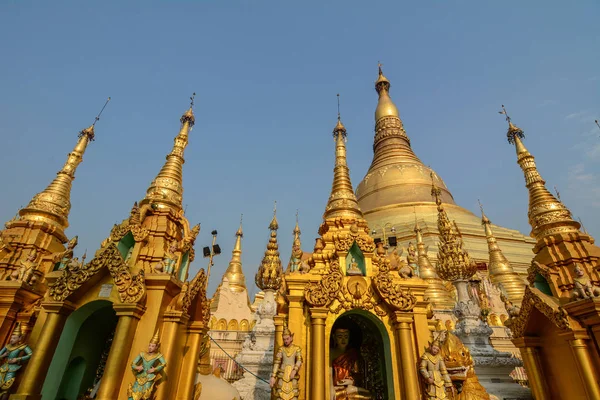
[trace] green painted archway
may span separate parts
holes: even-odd
[[[104,300],[97,300],[86,304],[75,311],[68,317],[60,338],[42,388],[42,400],[75,400],[93,383],[106,341],[115,329],[117,318],[111,302]]]
[[[378,367],[384,383],[383,389],[388,393],[381,393],[377,399],[390,400],[396,399],[394,388],[394,380],[391,355],[391,345],[388,333],[382,321],[373,314],[367,311],[356,309],[345,312],[337,318],[332,327],[333,331],[341,322],[343,325],[346,319],[360,327],[363,335],[365,334],[365,330],[370,334],[374,336],[380,347],[377,351],[380,357]],[[330,346],[333,346],[333,336],[331,331],[330,338]],[[360,339],[363,345],[366,338],[362,336]],[[353,344],[352,337],[350,344]]]

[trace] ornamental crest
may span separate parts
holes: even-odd
[[[373,259],[373,264],[378,268],[378,272],[373,279],[374,286],[376,291],[386,304],[387,304],[393,309],[399,311],[410,311],[415,307],[417,300],[409,289],[405,290],[400,283],[395,283],[390,272],[390,266],[391,262],[388,258],[384,258],[385,252],[383,246],[379,246],[376,256]]]
[[[328,271],[319,282],[312,282],[307,284],[304,291],[304,295],[307,302],[311,305],[317,307],[324,307],[329,306],[334,299],[335,299],[342,288],[343,276],[338,260],[336,259],[330,263]]]

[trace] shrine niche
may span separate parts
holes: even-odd
[[[346,275],[350,276],[359,275],[366,276],[365,258],[362,252],[355,242],[350,249],[346,258]]]

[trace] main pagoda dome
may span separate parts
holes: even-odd
[[[441,198],[447,211],[456,222],[464,239],[465,245],[474,260],[480,262],[488,262],[489,258],[487,241],[480,217],[456,204],[451,193],[439,175],[419,159],[413,151],[398,111],[390,96],[390,81],[384,76],[380,65],[378,78],[375,83],[375,88],[379,96],[375,117],[374,155],[372,163],[367,173],[356,189],[356,195],[359,205],[375,236],[384,239],[395,237],[399,247],[415,241],[413,228],[417,219],[422,230],[425,243],[433,249],[437,248],[436,205],[431,196],[432,179],[441,192]],[[494,233],[507,258],[519,273],[524,274],[531,261],[534,240],[515,230],[494,226]],[[430,252],[431,259],[435,258],[434,252]]]

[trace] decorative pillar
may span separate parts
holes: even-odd
[[[161,352],[164,356],[167,364],[165,381],[161,384],[157,386],[156,395],[156,400],[168,399],[171,392],[175,390],[179,376],[181,365],[181,361],[184,351],[185,341],[181,340],[182,329],[187,323],[189,319],[188,315],[181,311],[165,311],[163,318],[163,330],[161,344]]]
[[[115,330],[113,342],[106,363],[98,394],[96,400],[113,400],[118,398],[121,385],[129,362],[128,358],[139,320],[144,313],[146,309],[143,305],[126,303],[124,304],[112,304],[118,318],[118,322]]]
[[[10,400],[37,400],[41,399],[41,391],[46,375],[54,354],[67,318],[74,311],[75,307],[71,302],[46,302],[41,305],[48,314],[45,321],[38,341],[33,349],[33,354],[25,369],[23,377],[16,394],[10,396]]]
[[[187,400],[192,399],[194,391],[194,387],[198,370],[199,359],[203,340],[206,336],[208,330],[201,321],[193,321],[188,328],[187,339],[186,343],[187,351],[184,356],[182,366],[177,387],[177,395],[176,400]],[[211,352],[208,351],[205,353],[209,354]]]
[[[542,347],[538,338],[528,337],[521,337],[523,338],[512,339],[515,346],[520,349],[524,365],[528,378],[529,383],[534,399],[538,400],[542,400],[550,398],[548,388],[539,358],[538,347]]]
[[[326,367],[328,364],[325,359],[325,322],[328,312],[327,308],[310,308],[311,318],[311,330],[312,334],[311,343],[312,357],[311,364],[311,375],[310,400],[326,400]]]
[[[282,346],[283,342],[282,336],[283,330],[284,320],[285,322],[286,316],[284,315],[277,315],[273,317],[275,326],[275,331],[274,346],[273,355],[277,354],[278,350]],[[295,336],[295,332],[292,332],[294,335]]]
[[[395,312],[393,316],[394,323],[394,327],[399,345],[400,364],[403,382],[405,399],[416,399],[420,398],[419,387],[419,379],[417,373],[417,365],[415,359],[415,351],[413,343],[412,333],[413,317],[412,313],[399,312]]]
[[[584,384],[584,388],[589,399],[600,399],[600,387],[596,379],[596,375],[588,349],[587,342],[583,339],[579,338],[568,341],[569,343],[575,359],[579,374],[582,378]]]

